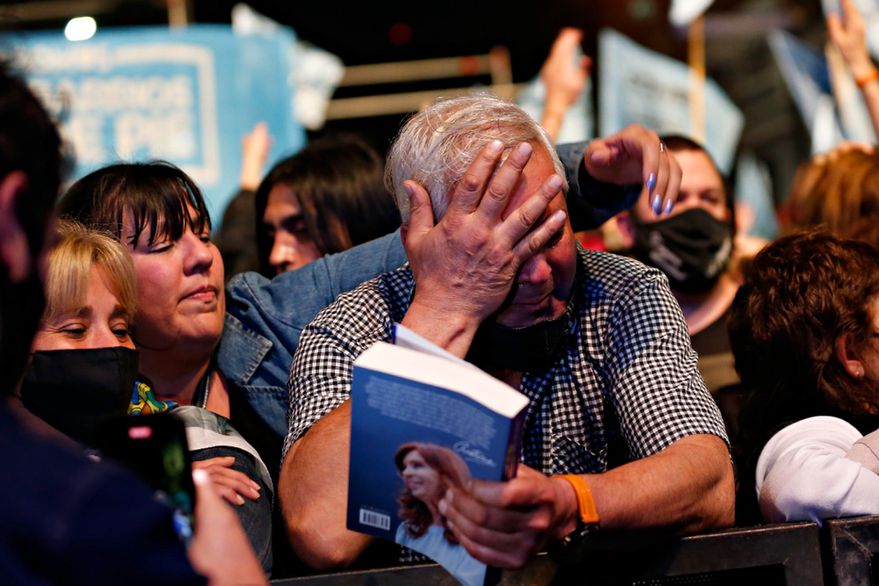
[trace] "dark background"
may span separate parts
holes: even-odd
[[[485,53],[498,44],[509,50],[514,82],[526,82],[536,75],[559,28],[572,25],[584,30],[583,50],[594,57],[598,30],[611,26],[644,46],[686,62],[687,56],[687,32],[673,29],[666,20],[670,0],[623,0],[459,1],[427,2],[422,0],[361,3],[322,1],[312,2],[272,0],[252,0],[249,6],[294,30],[299,37],[338,56],[347,65],[353,65]],[[744,112],[746,123],[740,147],[752,151],[769,166],[777,193],[785,193],[797,163],[809,154],[809,136],[793,106],[764,37],[771,26],[781,26],[820,49],[825,41],[824,24],[819,0],[716,0],[705,16],[707,72]],[[61,29],[71,16],[94,15],[100,27],[168,23],[169,14],[168,0],[73,0],[64,2],[37,0],[28,2],[0,0],[0,29],[9,30]],[[345,131],[359,132],[384,151],[405,115],[329,121],[317,134]],[[190,0],[180,3],[192,23],[228,23],[234,2],[225,0]],[[430,88],[430,84],[410,87],[398,83],[393,87],[340,88],[333,97],[349,97],[364,93],[386,93]]]

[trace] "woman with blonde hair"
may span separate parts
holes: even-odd
[[[861,240],[879,247],[879,155],[871,146],[847,143],[827,153],[814,156],[798,168],[789,196],[781,208],[782,234],[791,234],[806,229],[821,227],[840,237]]]
[[[127,414],[138,370],[138,355],[130,335],[132,322],[136,307],[136,288],[132,261],[127,250],[112,237],[70,221],[60,221],[58,231],[58,242],[47,258],[46,303],[39,329],[33,342],[31,360],[20,389],[23,404],[33,413],[61,432],[86,445],[95,445],[98,422],[109,417]]]
[[[50,426],[91,449],[100,444],[98,433],[104,420],[128,414],[141,415],[173,409],[172,414],[184,422],[194,467],[206,470],[217,493],[233,503],[254,548],[267,571],[271,564],[270,539],[266,529],[270,520],[270,496],[245,502],[239,494],[242,486],[257,485],[271,491],[270,475],[254,449],[238,434],[203,410],[158,399],[139,371],[139,353],[135,348],[132,325],[136,315],[138,294],[135,267],[128,248],[111,235],[70,220],[60,220],[57,243],[47,258],[46,307],[32,347],[32,357],[20,390],[23,406]]]

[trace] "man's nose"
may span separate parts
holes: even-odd
[[[276,269],[279,273],[295,269],[305,265],[307,262],[303,257],[302,243],[299,239],[287,233],[276,234],[269,256],[269,264]]]
[[[95,327],[95,334],[92,343],[94,348],[105,348],[121,346],[123,345],[108,325],[104,325]]]
[[[522,284],[540,284],[544,283],[552,277],[552,269],[543,253],[538,253],[526,261],[521,268],[517,279],[517,283]]]

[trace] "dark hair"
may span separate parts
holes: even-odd
[[[0,61],[0,183],[12,173],[22,172],[26,178],[26,191],[16,196],[14,215],[25,236],[31,259],[30,275],[23,282],[13,282],[7,269],[0,271],[0,394],[7,395],[13,392],[26,365],[32,339],[37,330],[44,303],[44,293],[37,266],[37,260],[44,247],[48,223],[58,192],[63,173],[60,135],[49,114],[9,62]]]
[[[16,213],[27,237],[31,254],[35,259],[42,249],[46,234],[46,227],[58,194],[64,168],[61,150],[61,139],[56,126],[44,107],[22,79],[13,70],[11,64],[0,61],[0,179],[15,171],[23,171],[28,181],[27,196],[17,199]]]
[[[756,256],[732,305],[729,333],[737,368],[745,386],[768,393],[764,397],[784,412],[766,413],[767,417],[793,415],[791,409],[810,411],[822,404],[831,405],[847,413],[879,412],[879,396],[847,373],[834,354],[835,343],[843,335],[850,334],[856,342],[870,339],[873,329],[870,303],[879,293],[879,251],[866,243],[839,238],[822,231],[812,231],[782,238],[768,246]]]
[[[176,166],[161,160],[144,163],[122,163],[106,166],[83,177],[70,187],[59,203],[59,211],[62,216],[77,220],[91,228],[105,230],[122,240],[125,214],[130,214],[134,231],[127,243],[133,247],[145,230],[148,235],[148,245],[165,238],[179,240],[187,226],[196,234],[211,229],[210,216],[204,199],[198,187],[189,176]],[[190,206],[195,213],[191,216],[188,211]]]
[[[301,151],[276,163],[258,187],[255,197],[257,248],[260,270],[267,275],[273,275],[274,271],[268,261],[273,243],[262,222],[271,190],[279,184],[288,187],[297,197],[309,236],[322,254],[340,252],[393,231],[400,225],[400,216],[392,197],[386,192],[383,181],[383,159],[368,143],[353,135],[339,135],[315,140]]]
[[[403,461],[407,454],[414,450],[420,454],[428,466],[435,470],[444,486],[463,487],[469,478],[469,470],[465,462],[453,451],[449,448],[433,444],[412,442],[404,444],[399,447],[394,457],[398,471],[402,473],[404,466]],[[398,499],[400,506],[398,514],[405,524],[407,532],[413,537],[420,537],[425,533],[434,521],[432,513],[425,503],[412,495],[408,488],[404,487]],[[458,543],[452,532],[445,528],[443,536],[451,543]]]
[[[879,251],[866,243],[836,237],[825,231],[811,231],[780,238],[756,255],[732,304],[728,329],[736,368],[748,393],[741,412],[740,428],[743,436],[737,454],[743,487],[742,496],[751,503],[741,502],[740,516],[752,516],[756,503],[753,497],[753,472],[759,452],[772,435],[786,425],[811,416],[828,415],[843,417],[858,426],[857,420],[879,412],[879,397],[874,386],[850,376],[835,355],[835,345],[840,336],[849,335],[856,344],[866,344],[873,331],[871,303],[879,293]]]
[[[660,140],[665,144],[668,150],[673,152],[692,151],[696,151],[704,153],[710,162],[713,168],[721,178],[724,190],[725,205],[728,211],[731,224],[735,230],[734,198],[730,183],[730,178],[721,171],[711,155],[703,145],[697,141],[687,136],[675,134],[660,135]]]

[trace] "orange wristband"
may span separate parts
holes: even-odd
[[[573,488],[577,497],[579,513],[583,522],[587,524],[599,523],[599,516],[597,512],[592,494],[588,484],[580,475],[569,474],[563,475],[555,475],[567,481]]]
[[[866,85],[874,81],[879,80],[879,69],[873,67],[869,72],[861,76],[855,77],[855,82],[859,88],[863,89]]]

